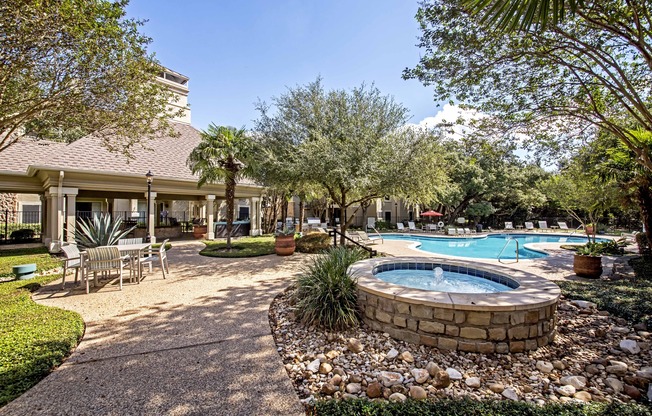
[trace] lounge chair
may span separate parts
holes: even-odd
[[[550,231],[550,229],[547,224],[547,221],[538,221],[539,229],[541,231],[546,231],[546,232]]]
[[[621,233],[621,237],[623,237],[626,243],[636,243],[636,236],[641,232],[637,231],[633,231],[632,233]]]
[[[569,229],[566,223],[567,222],[559,221],[558,220],[558,225],[560,230],[569,231]]]
[[[414,222],[410,221],[411,222],[408,222],[409,231],[418,231]]]
[[[475,232],[476,231],[472,231],[470,228],[466,228],[465,226],[464,231],[464,233],[468,235],[469,235]]]
[[[435,224],[426,224],[426,231],[430,232],[437,231],[437,225]]]
[[[514,230],[514,227],[512,222],[505,222],[505,225],[504,229],[507,230]]]
[[[359,238],[359,242],[365,245],[370,245],[374,244],[383,243],[383,241],[382,237],[373,239],[370,238],[368,234],[364,231],[358,231]]]
[[[358,242],[360,241],[360,237],[358,231],[346,231],[345,235],[351,240],[355,241],[353,242]]]
[[[405,228],[403,224],[402,223],[398,223],[396,224],[397,230],[397,231],[401,231],[401,232],[405,231]]]
[[[464,235],[465,233],[464,229],[462,228],[457,228],[457,234],[460,235]]]
[[[532,222],[525,222],[524,224],[526,232],[528,230],[534,230],[534,226]]]
[[[450,235],[457,235],[457,230],[458,229],[451,227],[447,229],[447,234]]]

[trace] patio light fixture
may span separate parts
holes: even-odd
[[[147,181],[147,204],[146,227],[146,243],[151,241],[150,229],[149,225],[150,217],[150,210],[151,188],[151,184],[152,184],[154,176],[149,169],[145,176]]]

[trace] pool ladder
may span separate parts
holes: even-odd
[[[497,258],[498,262],[505,264],[512,264],[503,262],[500,258],[504,251],[507,247],[509,245],[510,241],[514,241],[516,244],[516,261],[513,263],[518,263],[519,259],[519,244],[518,240],[517,240],[512,237],[508,237],[505,244],[499,254]]]

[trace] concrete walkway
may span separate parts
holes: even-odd
[[[138,285],[126,283],[120,292],[115,282],[104,282],[88,295],[80,288],[61,290],[59,279],[33,295],[38,303],[78,311],[87,325],[83,340],[66,362],[32,389],[0,410],[0,415],[90,415],[301,415],[305,414],[276,350],[268,322],[268,308],[274,296],[284,289],[307,257],[300,255],[288,257],[267,256],[245,259],[209,258],[196,254],[204,245],[196,242],[175,243],[169,254],[171,276],[164,281],[158,267]]]

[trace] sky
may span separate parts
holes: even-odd
[[[441,109],[434,100],[432,90],[415,80],[402,80],[403,69],[415,66],[423,52],[416,46],[420,32],[415,17],[418,5],[416,0],[282,0],[204,1],[132,0],[127,9],[127,17],[148,20],[140,31],[153,39],[149,47],[161,64],[189,77],[192,126],[203,130],[210,123],[251,128],[259,115],[254,104],[260,100],[268,103],[291,88],[309,83],[321,75],[325,89],[347,89],[373,83],[385,95],[389,95],[409,109],[412,123],[417,124],[436,115]]]

